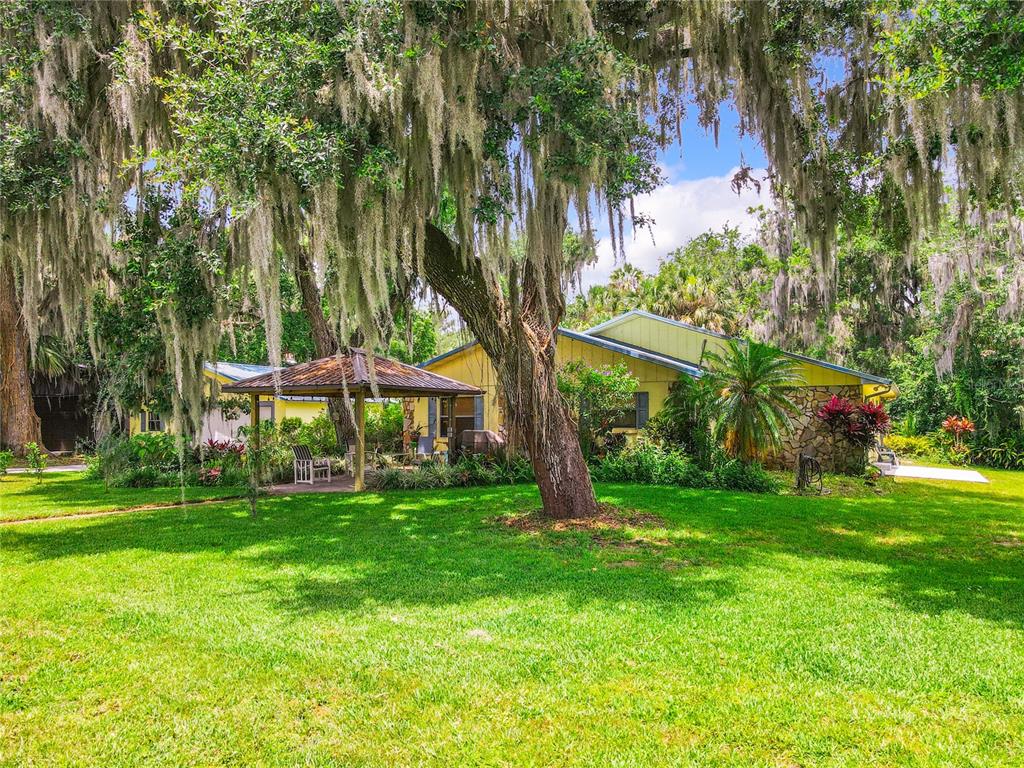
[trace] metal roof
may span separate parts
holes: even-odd
[[[270,373],[278,369],[273,366],[225,361],[219,361],[215,363],[205,362],[204,366],[207,371],[217,374],[236,382],[259,374]],[[310,396],[281,395],[280,399],[292,402],[327,402],[325,397]]]
[[[559,327],[558,335],[596,346],[684,373],[696,378],[702,375],[701,369],[693,364],[648,350],[601,337],[593,336],[565,328]],[[472,347],[479,343],[474,340],[419,364],[419,368],[424,368]]]
[[[596,335],[625,321],[632,317],[640,317],[660,322],[726,340],[732,339],[741,340],[735,337],[641,310],[635,309],[624,313],[586,330],[584,333],[588,335]],[[781,350],[786,356],[803,362],[861,378],[863,383],[867,382],[891,386],[892,380],[825,361],[794,353]]]
[[[333,396],[363,392],[383,396],[449,396],[482,394],[482,390],[462,382],[378,355],[373,355],[369,361],[365,350],[354,348],[347,353],[331,356],[274,371],[265,372],[222,387],[223,392],[246,394],[295,394]]]

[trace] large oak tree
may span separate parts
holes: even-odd
[[[1013,215],[1016,196],[1012,175],[1022,142],[1018,117],[1024,106],[1008,36],[1021,33],[1012,2],[968,2],[973,15],[950,13],[944,0],[904,3],[672,2],[352,2],[209,0],[171,6],[125,3],[55,6],[23,0],[4,11],[9,49],[28,61],[27,75],[5,91],[11,124],[53,153],[70,141],[69,172],[47,198],[48,208],[0,209],[6,257],[18,259],[22,274],[90,274],[103,255],[112,206],[143,175],[168,181],[231,234],[235,260],[257,279],[273,358],[277,354],[280,251],[293,263],[309,258],[340,339],[357,329],[367,344],[380,343],[390,332],[393,289],[424,283],[454,305],[481,342],[499,374],[511,417],[533,461],[546,510],[553,515],[587,515],[596,509],[586,467],[554,383],[555,331],[564,310],[564,284],[581,267],[561,246],[570,221],[586,235],[593,230],[592,208],[606,211],[614,246],[622,242],[625,219],[644,223],[629,201],[660,182],[657,151],[671,142],[691,100],[705,125],[715,127],[720,103],[732,100],[744,130],[759,135],[771,163],[771,189],[795,214],[799,233],[812,248],[822,297],[832,290],[831,244],[851,189],[889,178],[914,232],[927,230],[943,193],[944,169],[953,166],[980,214]],[[22,167],[26,149],[4,130],[12,168]]]

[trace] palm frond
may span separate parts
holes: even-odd
[[[719,419],[716,430],[719,437],[726,437],[726,449],[744,461],[751,461],[764,452],[775,452],[780,448],[785,433],[791,429],[790,415],[798,413],[798,409],[788,396],[789,390],[801,383],[798,363],[778,350],[762,344],[729,340],[722,349],[708,352],[704,356],[711,370],[709,375],[719,392]]]

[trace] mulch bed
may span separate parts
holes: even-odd
[[[666,527],[666,522],[659,516],[630,509],[621,508],[611,504],[598,503],[598,514],[592,517],[582,518],[553,519],[545,516],[540,508],[523,513],[506,514],[494,518],[494,522],[525,532],[595,531],[599,532],[641,527]]]

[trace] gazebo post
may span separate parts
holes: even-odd
[[[253,437],[255,450],[258,452],[261,446],[260,441],[259,403],[259,395],[254,393],[250,395],[250,426]]]
[[[354,489],[362,492],[365,488],[364,472],[365,468],[365,393],[360,389],[355,395],[355,405],[354,409],[356,440],[353,471],[354,477]]]
[[[456,398],[453,396],[448,396],[448,463],[451,465],[455,463],[454,448],[455,424],[455,406]]]
[[[253,392],[250,396],[250,429],[253,445],[253,449],[249,454],[249,460],[251,463],[251,475],[253,484],[253,488],[258,488],[260,481],[260,463],[261,443],[259,409],[259,395]]]

